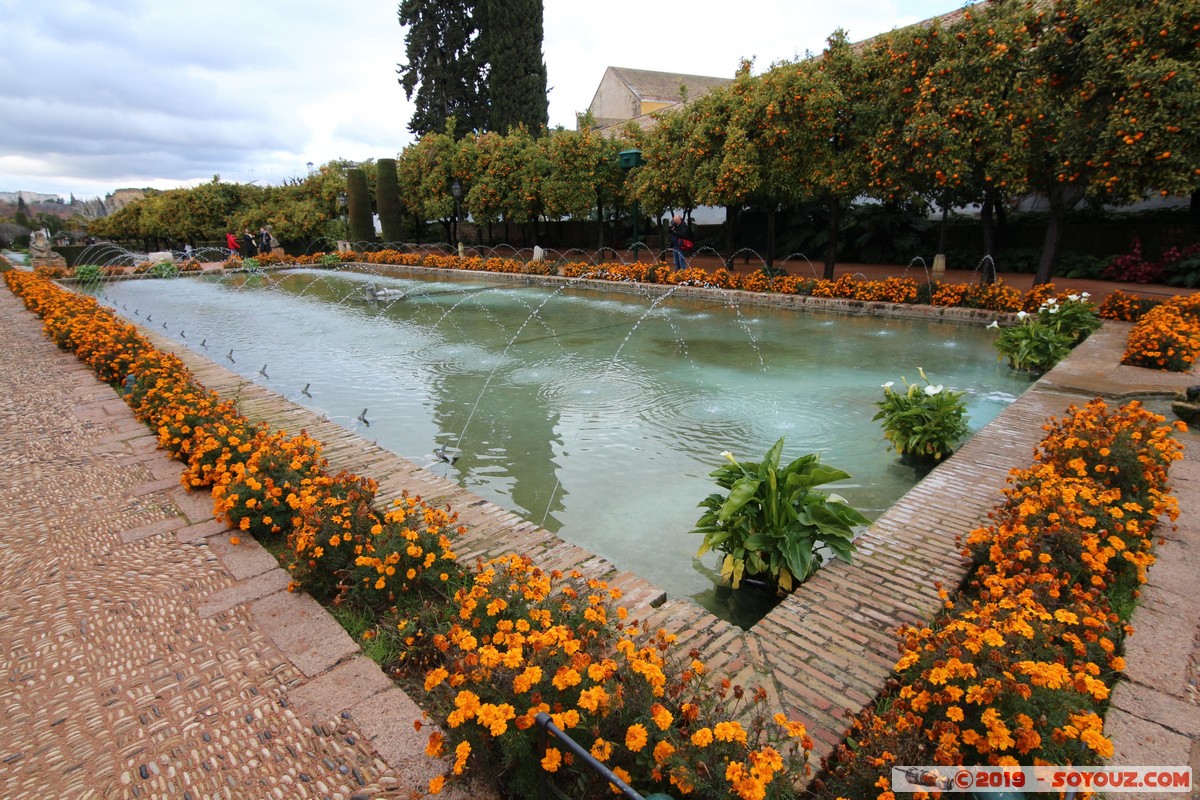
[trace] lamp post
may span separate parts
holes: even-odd
[[[348,207],[348,199],[347,195],[344,191],[338,193],[336,200],[341,222],[343,236],[348,240],[349,236],[348,229],[347,211]]]
[[[459,238],[458,233],[458,228],[461,211],[461,200],[463,188],[459,180],[455,179],[450,188],[451,193],[454,199],[455,207],[452,229],[452,238],[456,246]]]
[[[632,149],[619,152],[619,165],[626,174],[632,169],[646,164],[640,150]],[[633,205],[633,255],[634,261],[638,261],[639,222],[640,212],[640,204],[636,198]]]

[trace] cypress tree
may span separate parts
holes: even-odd
[[[543,0],[479,0],[479,19],[483,57],[488,67],[487,92],[490,105],[487,128],[505,135],[511,128],[523,124],[535,137],[548,122],[547,74],[542,52],[543,34]]]
[[[373,242],[375,238],[369,189],[365,172],[358,167],[347,170],[348,217],[350,233],[350,241],[355,242]]]
[[[484,71],[486,63],[480,53],[475,0],[401,0],[398,12],[400,25],[406,28],[405,43],[407,63],[398,64],[399,83],[403,86],[407,99],[415,101],[416,109],[409,124],[410,131],[418,137],[430,132],[444,132],[447,118],[456,118],[456,136],[461,137],[470,131],[483,129],[487,112]]]
[[[388,242],[403,242],[402,223],[402,212],[399,195],[396,159],[384,158],[377,161],[376,204],[381,224],[383,241]]]

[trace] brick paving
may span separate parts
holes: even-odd
[[[431,773],[411,724],[420,711],[371,664],[327,615],[306,598],[282,591],[287,582],[268,555],[248,545],[232,547],[203,500],[178,488],[179,467],[154,450],[153,440],[112,392],[42,338],[36,322],[6,293],[0,299],[0,390],[16,400],[0,412],[0,466],[7,467],[0,503],[17,525],[0,546],[0,644],[4,649],[0,707],[0,797],[33,797],[52,787],[70,796],[313,797],[399,796],[423,785]],[[1010,467],[1028,464],[1045,419],[1096,396],[1159,396],[1197,382],[1195,375],[1167,375],[1117,365],[1129,326],[1108,323],[869,528],[853,565],[830,565],[748,632],[713,617],[688,600],[666,599],[661,590],[513,515],[147,330],[157,347],[176,352],[207,388],[240,399],[245,414],[285,429],[303,428],[323,442],[331,466],[377,478],[383,501],[405,489],[454,506],[469,530],[459,550],[465,558],[521,550],[545,566],[575,567],[624,587],[635,614],[674,631],[717,671],[747,685],[765,684],[773,703],[805,720],[822,756],[843,738],[846,709],[858,710],[879,692],[896,656],[894,630],[899,623],[926,620],[938,605],[934,582],[955,586],[966,569],[954,539],[987,519]],[[1130,680],[1116,692],[1110,724],[1120,764],[1200,765],[1199,626],[1194,587],[1200,549],[1200,454],[1192,449],[1177,475],[1183,522],[1166,536],[1130,641]],[[883,304],[803,302],[846,313],[886,310]],[[968,310],[949,314],[981,322],[990,315]]]

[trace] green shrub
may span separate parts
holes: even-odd
[[[149,270],[150,274],[157,278],[173,278],[179,275],[179,269],[174,263],[167,261],[163,261],[154,264]]]
[[[1087,292],[1069,296],[1060,301],[1050,297],[1033,316],[1022,311],[1017,314],[1021,324],[1002,330],[994,345],[1002,358],[1006,358],[1013,368],[1041,374],[1050,369],[1067,355],[1071,349],[1100,327],[1102,321]],[[999,327],[997,322],[988,327]]]
[[[1021,321],[1018,325],[1003,329],[995,342],[995,346],[1002,359],[1006,357],[1011,368],[1039,374],[1049,370],[1069,353],[1074,339],[1038,321],[1036,316],[1022,311],[1017,314]],[[998,327],[997,322],[988,327]]]
[[[92,282],[98,280],[103,274],[103,268],[98,265],[90,265],[84,265],[76,266],[74,270],[74,277],[78,280],[84,282]]]
[[[952,452],[955,446],[969,431],[963,399],[964,393],[946,390],[943,385],[932,385],[919,367],[920,374],[926,385],[910,384],[902,377],[905,388],[903,392],[894,391],[892,381],[883,385],[884,399],[875,403],[880,409],[872,419],[882,421],[885,436],[899,454],[917,458],[939,460]]]
[[[819,464],[819,454],[806,454],[783,467],[779,466],[784,439],[777,440],[761,462],[739,462],[728,451],[722,455],[730,462],[710,474],[728,494],[712,493],[698,505],[706,510],[692,532],[705,536],[697,557],[711,550],[725,554],[720,571],[736,590],[744,577],[759,576],[786,592],[811,576],[825,559],[819,548],[826,548],[849,562],[853,549],[853,528],[869,521],[837,495],[814,490],[819,485],[851,478],[847,472]]]

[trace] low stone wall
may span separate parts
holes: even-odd
[[[782,293],[716,289],[710,287],[627,282],[516,273],[483,273],[463,270],[389,264],[345,263],[341,267],[357,267],[372,273],[397,277],[436,278],[451,281],[483,280],[529,286],[572,287],[658,298],[667,295],[680,298],[715,302],[725,305],[755,305],[852,315],[867,315],[982,324],[1013,319],[1013,314],[982,309],[857,300],[845,298],[827,298]]]

